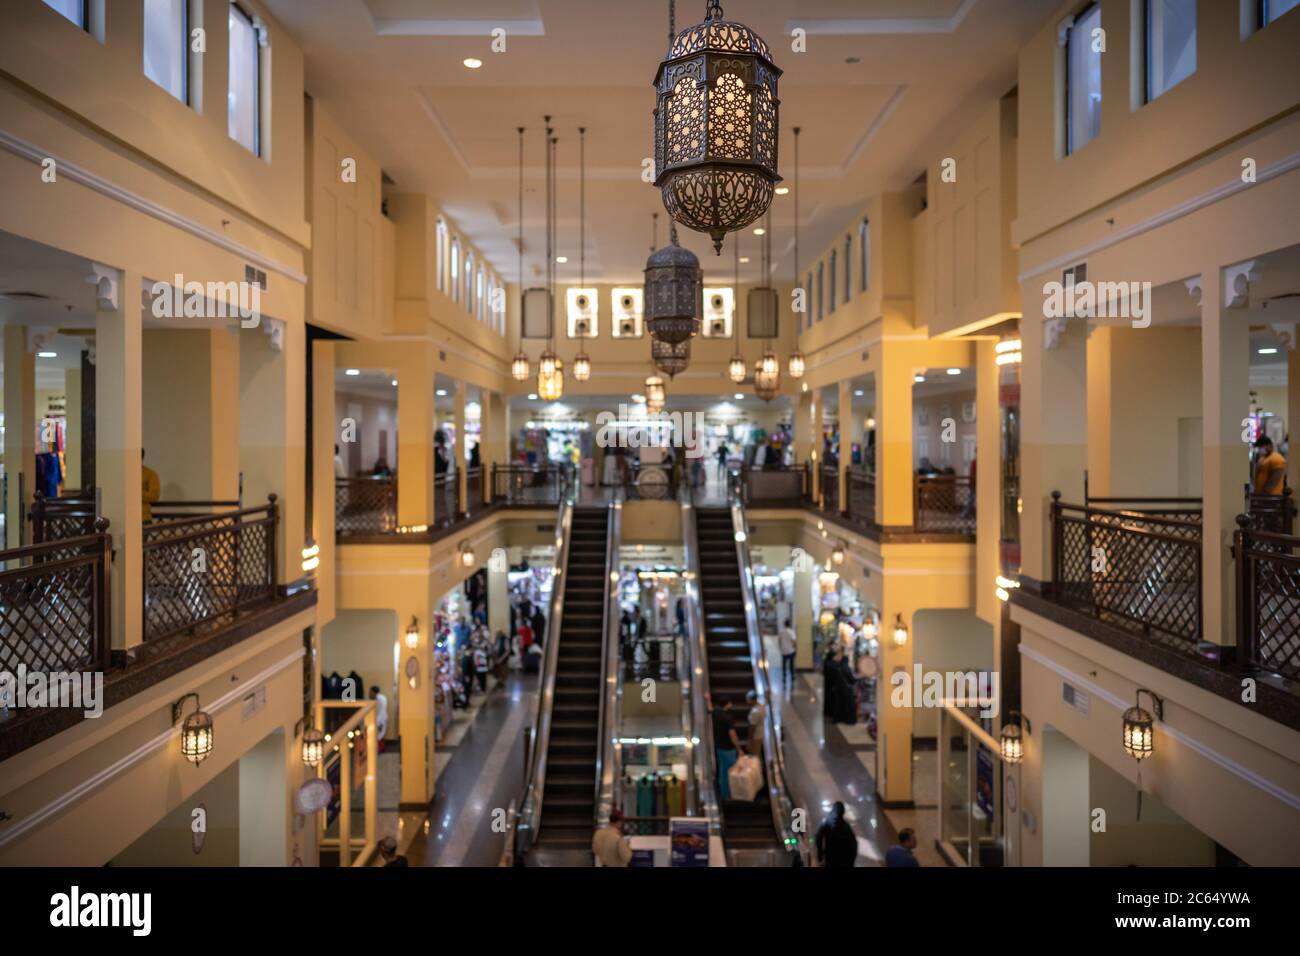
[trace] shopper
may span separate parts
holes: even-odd
[[[1287,463],[1283,456],[1275,449],[1272,440],[1265,435],[1255,442],[1257,454],[1253,489],[1256,494],[1269,495],[1282,495],[1285,487]]]
[[[484,633],[480,631],[476,634],[473,644],[473,661],[474,671],[480,692],[487,693],[487,678],[491,667],[490,650]]]
[[[409,862],[405,855],[398,855],[396,841],[391,835],[381,839],[378,845],[384,867],[409,867]]]
[[[821,866],[828,868],[850,868],[855,865],[857,854],[857,839],[851,826],[845,818],[845,806],[842,801],[836,801],[830,813],[822,822],[816,834],[816,848],[818,860]]]
[[[471,698],[474,684],[474,659],[470,643],[466,642],[461,645],[459,664],[460,664],[461,683],[464,690],[464,695],[467,701]]]
[[[622,810],[616,807],[611,810],[608,824],[600,829],[594,834],[592,842],[592,851],[601,866],[627,867],[633,856],[629,841],[623,834],[624,816]]]
[[[920,867],[919,862],[913,852],[917,845],[917,839],[913,828],[904,828],[899,834],[899,844],[892,847],[886,852],[886,867]]]
[[[713,704],[711,696],[706,694],[706,702],[710,710],[716,755],[716,770],[722,800],[727,801],[731,799],[728,775],[730,769],[737,761],[740,749],[740,742],[734,727],[734,720],[731,714],[732,704],[730,700],[717,707]]]
[[[511,652],[509,641],[504,631],[498,629],[495,638],[493,661],[493,672],[498,684],[504,685],[508,672],[508,665]]]
[[[751,689],[746,692],[746,703],[748,707],[747,719],[749,730],[746,749],[748,754],[761,758],[762,753],[765,722],[765,706],[759,699],[756,691]]]
[[[720,442],[715,454],[717,461],[717,477],[721,481],[726,479],[728,472],[728,462],[730,450],[725,441]]]
[[[792,692],[794,685],[796,642],[796,637],[791,618],[787,616],[778,632],[778,639],[779,649],[782,660],[782,681],[783,687],[788,687]]]

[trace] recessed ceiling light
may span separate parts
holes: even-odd
[[[358,376],[361,374],[359,369],[354,368],[350,368],[345,371],[346,376]]]
[[[483,64],[482,60],[471,57],[463,60],[463,65],[467,68],[473,70],[481,68]]]
[[[38,358],[50,359],[57,358],[57,352],[51,351],[41,351],[36,354]]]
[[[538,399],[538,395],[535,393],[530,393],[527,398],[531,401],[535,401]]]
[[[733,399],[738,400],[744,400],[744,393],[736,393],[733,395]]]
[[[435,389],[436,396],[440,397],[444,397],[448,394],[446,389],[442,388]]]
[[[790,191],[789,187],[782,186],[775,189],[775,195],[787,195]]]
[[[916,374],[914,377],[914,383],[924,383],[926,380],[925,375],[921,374]]]
[[[566,256],[557,256],[555,261],[560,264],[565,264],[569,261]]]
[[[857,397],[862,397],[864,394],[864,390],[860,389],[856,389],[853,394]]]
[[[949,368],[946,373],[951,376],[958,376],[962,374],[962,369],[958,368]]]
[[[740,257],[739,262],[742,264],[747,264],[751,261],[749,257]]]
[[[761,227],[756,227],[753,231],[754,236],[761,236],[765,235],[765,230]]]
[[[1270,355],[1278,353],[1278,348],[1274,347],[1266,347],[1258,349],[1258,354],[1263,355]],[[43,355],[46,353],[40,353]]]

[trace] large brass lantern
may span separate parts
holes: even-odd
[[[537,391],[540,398],[544,401],[558,401],[563,395],[564,382],[563,365],[562,360],[548,349],[540,357],[537,384]]]
[[[709,0],[704,22],[675,35],[656,76],[655,145],[656,186],[660,188],[664,205],[674,220],[693,230],[709,233],[719,254],[725,234],[747,227],[767,211],[781,177],[777,173],[778,108],[777,85],[781,70],[774,65],[766,42],[746,25],[724,19],[720,0]]]
[[[688,368],[691,356],[691,343],[689,339],[676,343],[671,343],[651,338],[651,353],[653,364],[659,372],[672,378],[684,371]]]
[[[765,363],[765,359],[760,359],[755,363],[754,372],[754,385],[755,395],[765,401],[770,401],[779,393],[780,385],[780,374],[779,363],[773,368],[770,363]]]
[[[671,344],[685,342],[698,333],[703,305],[703,275],[698,259],[693,253],[679,245],[674,228],[670,244],[652,253],[645,266],[644,305],[645,324],[653,338]]]

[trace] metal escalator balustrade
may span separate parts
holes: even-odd
[[[562,614],[558,625],[548,625],[548,663],[553,654],[555,663],[548,676],[551,686],[546,754],[539,754],[539,807],[535,849],[589,852],[593,831],[600,773],[600,729],[604,689],[605,606],[610,508],[575,508],[572,513],[562,591]]]

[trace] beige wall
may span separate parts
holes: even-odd
[[[240,865],[240,762],[236,761],[167,815],[110,861],[109,865],[119,867],[144,866],[188,867],[234,867]],[[193,828],[197,825],[206,825],[200,848],[196,853]],[[196,824],[195,810],[203,810],[203,824]]]
[[[397,663],[394,653],[394,643],[402,639],[408,621],[399,621],[393,610],[347,610],[339,612],[331,623],[321,629],[321,674],[327,676],[336,670],[345,679],[354,669],[361,676],[364,686],[357,688],[358,698],[369,698],[369,688],[376,684],[389,701],[387,736],[392,739],[397,737],[398,718]]]

